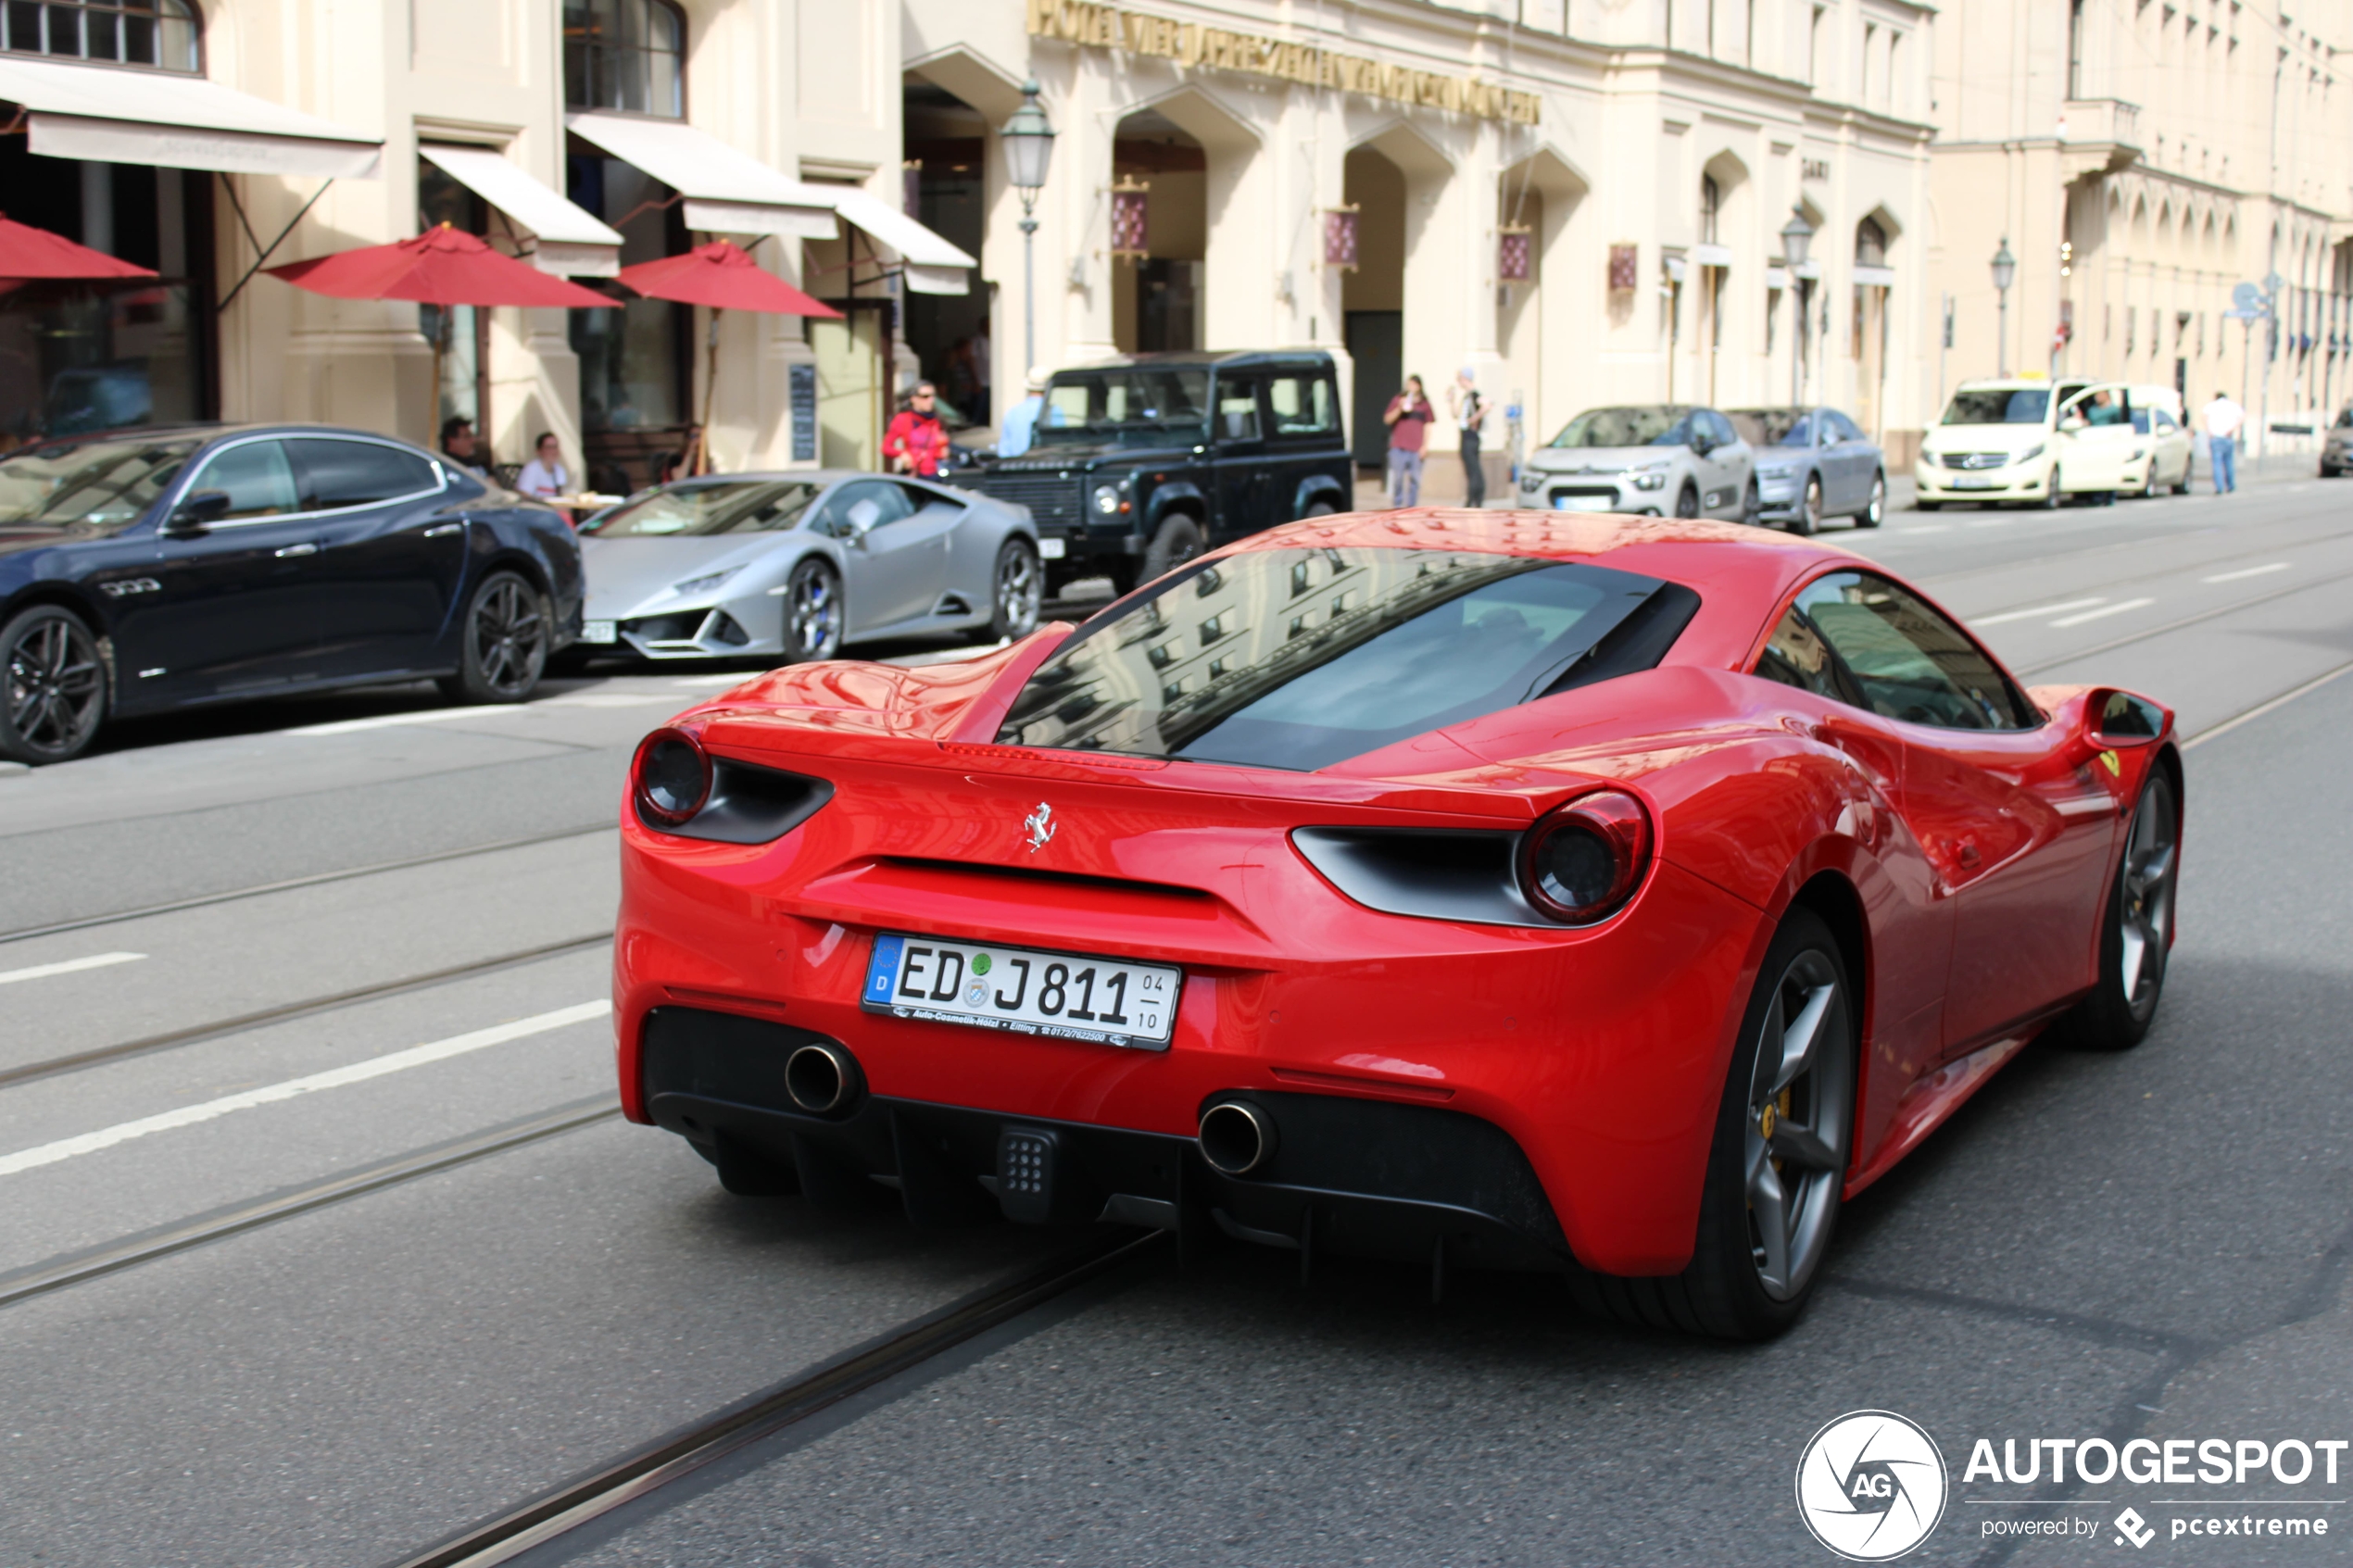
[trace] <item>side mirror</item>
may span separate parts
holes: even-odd
[[[199,533],[226,516],[232,506],[232,497],[226,491],[203,489],[185,495],[171,516],[166,532],[191,534]]]
[[[1689,442],[1689,446],[1695,456],[1705,459],[1715,448],[1716,444],[1710,437],[1703,433],[1693,433]]]

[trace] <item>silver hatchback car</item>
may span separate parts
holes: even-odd
[[[1714,517],[1755,524],[1762,516],[1752,449],[1723,413],[1711,408],[1673,405],[1602,408],[1579,414],[1550,443],[1530,454],[1522,465],[1518,483],[1521,505],[1556,509],[1679,517]]]

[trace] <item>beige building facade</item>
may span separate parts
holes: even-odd
[[[1919,371],[1927,337],[1930,8],[1886,0],[1549,0],[1466,7],[1399,0],[1365,4],[907,0],[902,43],[909,82],[911,156],[934,148],[977,177],[971,240],[995,289],[988,332],[1007,372],[994,377],[999,408],[1017,395],[1025,337],[1047,367],[1161,348],[1324,347],[1346,366],[1359,458],[1378,460],[1381,408],[1403,374],[1421,374],[1435,399],[1458,369],[1472,367],[1489,400],[1514,408],[1529,445],[1595,404],[1673,400],[1742,407],[1818,399],[1846,407],[1905,454],[1937,391]],[[1035,79],[1059,134],[1051,177],[1037,199],[1036,318],[1024,321],[1022,211],[994,132],[1017,106],[1024,79]],[[1806,265],[1790,268],[1781,235],[1794,209],[1813,231]],[[1121,232],[1121,214],[1140,201],[1144,232]]]
[[[2224,390],[2273,426],[2311,427],[2353,395],[2353,92],[2344,69],[2353,41],[2353,4],[2339,0],[2290,7],[2272,0],[2182,0],[2128,6],[2068,0],[1972,0],[1944,12],[1935,26],[1932,290],[1952,296],[1957,327],[1949,379],[2014,372],[2101,375],[2178,388],[2192,409]],[[2005,314],[1989,262],[2003,240],[2018,263]],[[2301,447],[2310,439],[2294,429],[2259,433],[2262,445]],[[2233,317],[2242,285],[2252,285],[2264,315]]]

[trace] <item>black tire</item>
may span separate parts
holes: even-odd
[[[466,704],[510,704],[526,701],[536,689],[545,671],[551,641],[552,617],[544,595],[518,573],[503,570],[491,572],[476,586],[461,624],[460,669],[456,674],[440,678],[436,684],[450,701]]]
[[[1687,482],[1677,497],[1675,517],[1685,519],[1694,519],[1700,516],[1701,511],[1699,495],[1696,487]]]
[[[1319,499],[1310,504],[1301,514],[1302,520],[1335,515],[1336,508],[1327,502]]]
[[[1915,500],[1913,510],[1922,513],[1934,513],[1942,509],[1944,503],[1931,500],[1926,501]]]
[[[2064,501],[2060,470],[2055,466],[2051,472],[2046,495],[2036,503],[2043,510],[2057,510]]]
[[[2149,1032],[2160,1001],[2169,961],[2178,874],[2181,815],[2178,793],[2171,772],[2160,763],[2143,788],[2108,897],[2101,936],[2099,970],[2096,986],[2062,1021],[2056,1033],[2070,1043],[2090,1049],[2122,1050],[2138,1045]]]
[[[840,581],[832,565],[822,557],[811,556],[798,563],[789,576],[783,597],[782,647],[785,663],[798,663],[833,659],[839,653],[845,628],[845,613]]]
[[[1856,1070],[1856,1011],[1838,944],[1823,920],[1801,906],[1789,911],[1768,951],[1728,1073],[1705,1177],[1692,1261],[1680,1274],[1651,1278],[1572,1277],[1572,1286],[1586,1304],[1629,1322],[1738,1340],[1765,1340],[1788,1329],[1803,1312],[1834,1234],[1850,1150]],[[1780,1045],[1811,1016],[1800,1068],[1785,1079],[1782,1057],[1759,1066],[1759,1047],[1769,1031]],[[1751,1190],[1763,1186],[1782,1195],[1781,1241],[1777,1255],[1765,1244]],[[1797,1171],[1793,1206],[1781,1178]],[[1812,1012],[1816,991],[1829,987],[1818,1014]]]
[[[1155,580],[1201,555],[1204,547],[1203,535],[1196,520],[1187,513],[1172,512],[1163,519],[1146,552],[1140,575],[1143,582]]]
[[[1743,496],[1743,510],[1739,521],[1744,525],[1757,527],[1762,525],[1762,507],[1760,490],[1755,480],[1751,479],[1747,483]]]
[[[2173,494],[2178,496],[2185,496],[2191,494],[2191,466],[2186,464],[2181,480],[2171,487]]]
[[[1017,536],[1007,540],[1000,547],[992,575],[992,617],[983,630],[988,639],[1012,641],[1027,635],[1038,624],[1043,594],[1041,564],[1034,548],[1026,539]]]
[[[1790,519],[1787,527],[1789,532],[1799,536],[1810,536],[1818,531],[1822,518],[1823,494],[1818,475],[1809,475],[1797,513]]]
[[[1855,516],[1855,526],[1863,529],[1875,529],[1881,526],[1884,519],[1886,505],[1886,483],[1884,473],[1875,473],[1869,498],[1864,510]]]
[[[36,766],[70,760],[87,749],[103,725],[108,705],[108,680],[96,638],[78,615],[59,606],[37,605],[15,616],[0,631],[0,667],[5,667],[4,684],[0,684],[0,758]]]

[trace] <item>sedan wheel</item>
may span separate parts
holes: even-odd
[[[1680,1276],[1629,1279],[1572,1275],[1572,1287],[1587,1301],[1629,1321],[1737,1339],[1765,1339],[1788,1328],[1802,1312],[1834,1234],[1850,1153],[1856,1062],[1856,1022],[1843,958],[1833,935],[1821,918],[1802,905],[1790,910],[1770,945],[1747,1009],[1719,1108],[1692,1261]]]
[[[2180,814],[2172,777],[2159,765],[2142,791],[2112,888],[2103,926],[2098,983],[2066,1022],[2065,1032],[2081,1044],[2098,1049],[2125,1049],[2144,1039],[2157,1013],[2168,965],[2178,869]]]
[[[985,631],[989,637],[999,640],[1015,640],[1027,635],[1037,626],[1042,597],[1042,569],[1033,546],[1019,537],[1007,540],[999,552],[993,580],[993,615]]]
[[[32,765],[68,760],[81,754],[96,735],[107,707],[105,671],[94,635],[79,618],[58,606],[36,606],[15,617],[0,633],[0,659],[6,659],[5,711],[0,711],[0,757]]]
[[[1801,536],[1810,536],[1818,530],[1823,517],[1823,495],[1818,476],[1809,475],[1798,513],[1789,522],[1789,532]]]
[[[1856,519],[1856,525],[1860,528],[1872,529],[1880,527],[1884,518],[1886,496],[1886,482],[1883,474],[1877,474],[1874,478],[1868,506]]]
[[[1674,514],[1679,518],[1694,519],[1700,515],[1700,496],[1695,487],[1687,483],[1679,495]]]
[[[843,609],[838,582],[829,563],[812,557],[796,566],[786,587],[783,642],[787,663],[829,659],[838,654],[844,629]]]
[[[517,703],[527,699],[538,685],[548,656],[550,620],[542,595],[515,572],[493,572],[476,589],[463,623],[460,671],[437,682],[446,696],[461,703]]]

